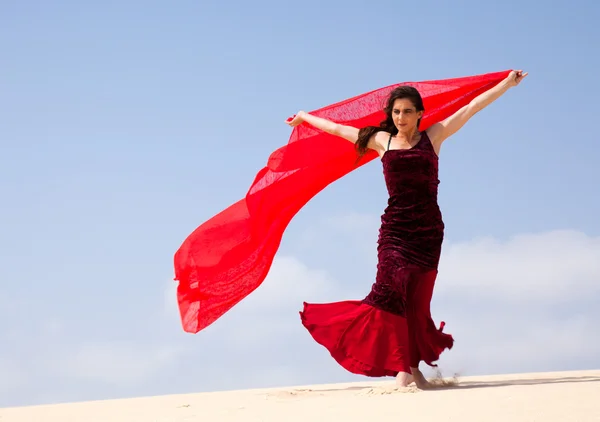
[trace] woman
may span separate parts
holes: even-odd
[[[374,377],[395,376],[397,385],[403,387],[414,382],[418,388],[425,389],[431,386],[419,369],[420,360],[433,367],[444,349],[453,347],[453,337],[443,332],[444,322],[437,330],[430,314],[430,305],[443,241],[444,225],[437,200],[438,186],[438,158],[443,142],[460,129],[471,117],[497,99],[510,88],[519,84],[528,74],[514,70],[499,84],[480,95],[447,119],[432,125],[424,132],[419,132],[419,124],[424,111],[423,101],[418,91],[410,86],[401,86],[391,92],[384,110],[386,117],[378,127],[357,128],[336,123],[301,111],[286,123],[294,127],[304,122],[326,132],[355,143],[358,154],[363,156],[370,148],[379,154],[389,195],[388,204],[383,214],[378,243],[378,262],[376,279],[369,294],[362,301],[346,301],[323,304],[305,304],[301,316],[302,322],[316,341],[328,349],[334,359],[350,372]]]

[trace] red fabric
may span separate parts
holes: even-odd
[[[430,271],[417,275],[408,286],[408,303],[406,317],[410,339],[410,367],[418,367],[421,360],[430,366],[438,366],[434,363],[438,360],[445,349],[452,349],[454,342],[452,335],[443,332],[445,325],[444,321],[441,322],[439,328],[436,327],[431,315],[430,306],[437,274],[437,271]]]
[[[409,330],[406,318],[376,308],[361,301],[352,300],[330,303],[310,304],[305,302],[303,310],[300,314],[302,323],[316,342],[325,347],[339,364],[351,373],[373,377],[394,376],[399,372],[410,372]]]
[[[196,333],[210,325],[259,286],[266,277],[285,230],[294,215],[313,197],[331,183],[375,158],[377,154],[373,150],[357,162],[354,145],[346,140],[327,134],[303,123],[294,129],[287,144],[272,153],[266,166],[257,175],[245,197],[202,224],[187,237],[174,255],[175,280],[179,281],[177,295],[183,329],[187,332]],[[483,92],[493,87],[508,75],[509,70],[467,77],[397,84],[375,90],[311,112],[314,115],[357,127],[376,125],[383,119],[383,104],[390,91],[400,85],[412,85],[420,91],[424,101],[425,112],[419,129],[424,130],[432,124],[449,116]]]
[[[438,270],[425,271],[406,268],[399,271],[405,273],[408,280],[406,317],[380,309],[364,301],[353,300],[318,304],[305,303],[300,315],[302,323],[316,342],[325,347],[339,364],[351,373],[373,377],[396,376],[398,372],[411,372],[411,367],[418,367],[421,360],[433,367],[445,348],[452,349],[454,341],[451,335],[443,332],[444,323],[442,321],[440,328],[436,328],[430,314],[430,303]]]

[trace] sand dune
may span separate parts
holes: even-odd
[[[396,389],[391,380],[354,383],[177,395],[0,409],[0,422],[109,422],[249,422],[342,421],[347,422],[406,421],[452,421],[469,422],[568,421],[585,422],[600,421],[600,370],[589,371],[527,374],[461,378],[456,385],[444,387],[431,391],[421,391],[414,388]]]

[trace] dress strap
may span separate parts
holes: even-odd
[[[421,138],[425,137],[427,139],[425,140],[429,147],[428,149],[433,149],[433,146],[426,130],[421,132]],[[417,144],[417,145],[422,143],[421,141]],[[424,139],[420,139],[422,140]]]

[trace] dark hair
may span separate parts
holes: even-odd
[[[387,102],[383,110],[385,114],[385,119],[380,122],[379,126],[369,126],[359,129],[358,139],[355,144],[356,149],[359,155],[359,158],[366,153],[368,149],[367,146],[371,136],[380,131],[387,131],[393,135],[397,135],[398,131],[393,121],[392,112],[394,102],[398,99],[409,99],[413,104],[417,111],[424,111],[423,101],[421,96],[416,88],[409,86],[399,86],[392,90],[387,100]],[[418,128],[421,120],[420,118],[417,123],[417,128]]]

